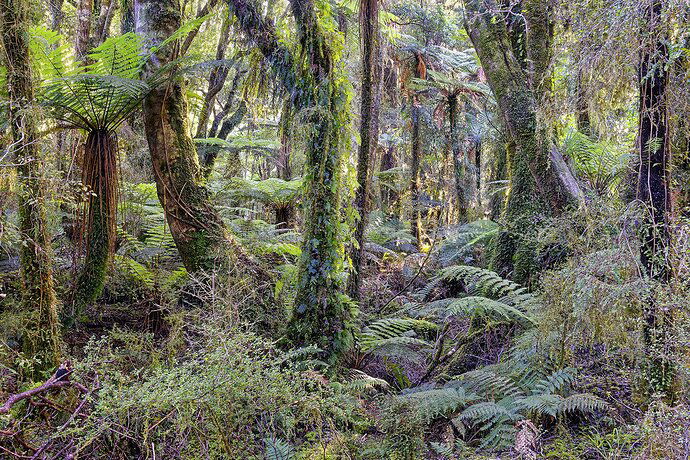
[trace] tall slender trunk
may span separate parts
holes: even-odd
[[[277,167],[278,177],[286,181],[292,180],[291,155],[291,139],[290,134],[292,127],[292,118],[293,116],[291,102],[287,99],[283,103],[283,107],[281,113],[279,130],[281,143],[279,151],[279,157],[277,163]],[[281,225],[286,228],[291,228],[294,224],[294,205],[291,203],[276,208],[275,213],[275,221],[276,225]]]
[[[22,284],[22,304],[24,309],[31,312],[31,318],[24,343],[24,349],[28,358],[37,358],[39,365],[36,371],[48,369],[58,363],[60,358],[60,346],[57,308],[52,269],[52,249],[46,226],[44,184],[41,174],[43,167],[37,134],[35,115],[33,104],[35,99],[29,53],[29,2],[25,0],[0,0],[0,9],[2,41],[4,46],[9,98],[9,110],[11,130],[18,166],[19,229],[22,242],[20,253],[20,273]]]
[[[48,8],[50,12],[51,18],[51,29],[57,32],[60,32],[61,26],[64,19],[64,13],[62,9],[65,0],[48,0]]]
[[[663,5],[662,0],[650,0],[646,8],[639,68],[639,128],[638,139],[639,161],[637,199],[645,205],[645,221],[643,225],[640,253],[642,265],[650,279],[660,282],[667,282],[670,276],[667,257],[670,234],[667,221],[671,206],[669,184],[670,149],[666,97],[668,77],[665,67],[669,59],[661,17]],[[648,361],[650,392],[669,394],[673,376],[670,362],[665,358],[670,314],[661,309],[652,294],[644,311],[644,336]]]
[[[85,61],[89,48],[89,44],[91,31],[91,27],[93,4],[93,0],[79,0],[77,11],[77,26],[75,42],[75,56],[77,61]]]
[[[465,224],[468,220],[468,204],[465,179],[466,174],[461,146],[460,135],[458,123],[459,109],[459,102],[456,94],[451,94],[447,98],[450,130],[449,135],[453,160],[455,183],[455,189],[458,206],[458,221]]]
[[[348,128],[350,123],[346,79],[339,75],[339,63],[332,61],[333,54],[330,42],[318,22],[314,3],[310,0],[291,0],[290,4],[298,29],[300,59],[296,59],[279,40],[273,22],[262,17],[251,2],[244,0],[231,0],[231,7],[247,37],[251,38],[270,64],[273,72],[293,98],[298,117],[308,125],[305,142],[306,150],[304,205],[305,226],[295,306],[288,330],[288,337],[295,345],[315,344],[324,350],[324,358],[336,363],[352,343],[352,307],[341,297],[343,264],[340,222],[340,172],[343,152],[346,146]]]
[[[210,73],[208,80],[208,87],[200,113],[199,120],[195,137],[202,138],[206,137],[210,114],[217,95],[223,88],[229,72],[229,68],[225,66],[219,66],[213,68]],[[219,61],[225,58],[225,54],[229,43],[230,21],[230,14],[224,15],[219,38],[216,50],[215,59]]]
[[[379,108],[377,102],[381,99],[376,94],[380,87],[378,81],[381,77],[380,37],[378,28],[379,18],[379,0],[360,0],[360,33],[362,41],[362,69],[360,143],[358,155],[357,178],[358,185],[355,194],[354,206],[359,215],[353,237],[354,243],[350,249],[350,258],[352,262],[352,271],[348,280],[348,293],[352,299],[359,300],[360,296],[361,275],[362,263],[364,255],[364,240],[370,205],[371,171],[372,156],[378,140],[378,114]]]

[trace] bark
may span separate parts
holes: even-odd
[[[278,175],[281,179],[288,181],[292,179],[291,156],[290,135],[292,127],[293,115],[291,105],[288,100],[284,100],[280,121],[280,133],[281,143],[277,165]],[[285,228],[292,228],[294,225],[294,217],[295,211],[294,206],[291,204],[276,208],[275,213],[275,221],[276,225],[281,225]]]
[[[537,49],[546,46],[550,46],[548,37],[543,37],[536,32],[547,33],[550,29],[537,21],[528,37],[531,41],[525,46],[533,61],[527,74],[521,66],[520,61],[516,58],[505,21],[500,14],[494,12],[499,10],[494,0],[471,0],[467,2],[468,15],[466,28],[479,56],[490,86],[494,94],[510,135],[516,146],[516,156],[524,160],[535,181],[538,192],[549,206],[551,212],[558,214],[570,205],[577,204],[581,199],[579,189],[573,190],[570,185],[576,181],[563,182],[560,176],[569,175],[568,171],[558,171],[550,160],[551,152],[550,139],[545,139],[537,120],[538,98],[543,98],[547,94],[549,83],[548,70],[543,67],[550,51]],[[532,5],[539,2],[535,1],[526,2]]]
[[[295,344],[302,345],[314,343],[324,350],[324,357],[333,363],[337,363],[352,343],[352,327],[350,305],[341,298],[343,261],[340,237],[340,174],[342,154],[349,122],[346,88],[332,59],[333,53],[318,21],[313,0],[290,0],[292,11],[298,26],[298,38],[303,59],[296,79],[302,87],[299,105],[310,128],[306,130],[307,140],[304,204],[305,208],[305,231],[294,312],[289,328],[289,337]]]
[[[48,7],[50,12],[51,18],[51,29],[57,32],[60,32],[61,26],[64,19],[64,13],[62,9],[65,0],[48,0]]]
[[[640,254],[642,265],[650,279],[660,282],[667,282],[670,276],[667,255],[670,237],[668,217],[671,210],[669,183],[670,150],[666,96],[668,77],[665,67],[668,60],[668,51],[661,21],[662,0],[651,0],[645,11],[643,38],[643,46],[640,57],[639,74],[639,122],[638,143],[639,157],[637,189],[637,199],[645,205],[645,219],[642,230]],[[644,337],[648,362],[649,389],[651,393],[663,393],[671,397],[672,370],[670,362],[665,358],[670,314],[662,309],[652,294],[644,311]]]
[[[75,57],[77,61],[84,62],[89,50],[89,42],[91,30],[91,21],[93,5],[93,0],[79,0],[77,11],[77,26],[75,42]]]
[[[530,247],[523,235],[534,229],[540,215],[558,214],[582,201],[582,193],[570,170],[558,151],[552,148],[551,128],[538,121],[538,106],[550,97],[550,81],[551,27],[548,20],[548,8],[543,0],[527,0],[516,6],[521,7],[521,16],[510,15],[507,21],[495,0],[467,0],[466,5],[467,16],[465,26],[479,56],[490,87],[495,95],[500,114],[509,138],[508,166],[510,186],[505,215],[505,227],[497,241],[492,268],[504,276],[512,275],[517,282],[529,283],[533,273],[538,271],[534,258],[534,248]]]
[[[163,207],[168,225],[183,263],[188,272],[201,274],[214,272],[223,280],[227,279],[231,270],[233,277],[232,289],[238,289],[251,282],[253,303],[260,309],[258,318],[255,311],[251,312],[253,322],[259,322],[264,329],[273,329],[281,327],[281,316],[274,300],[272,275],[241,248],[228,232],[220,215],[212,205],[200,168],[194,143],[189,133],[187,106],[184,89],[180,80],[172,79],[166,84],[154,88],[143,101],[144,126],[152,162],[159,200]],[[180,0],[142,0],[135,3],[136,31],[152,46],[163,41],[179,28],[181,20]],[[157,67],[174,61],[177,57],[178,46],[163,47],[148,64],[145,73],[156,71]],[[192,299],[197,304],[206,299]]]
[[[94,33],[94,46],[97,46],[104,42],[109,36],[109,31],[111,23],[118,0],[101,0],[100,10]]]
[[[458,121],[459,111],[459,104],[457,95],[452,94],[447,98],[450,130],[449,135],[453,160],[456,198],[458,205],[458,223],[467,223],[468,219],[468,199],[467,199],[465,178],[466,174],[461,146]]]
[[[362,41],[362,76],[361,101],[360,144],[358,154],[357,179],[357,187],[355,193],[354,207],[359,216],[353,236],[354,242],[350,249],[350,257],[352,265],[352,271],[348,280],[348,293],[351,298],[358,301],[360,297],[361,273],[362,263],[364,256],[365,232],[368,222],[368,216],[370,209],[371,169],[372,159],[378,138],[378,117],[380,98],[376,94],[380,87],[379,83],[382,73],[381,65],[379,24],[379,0],[361,0],[360,5],[360,33]]]
[[[134,7],[134,0],[120,0],[121,4],[121,34],[127,33],[134,32],[135,28]]]
[[[422,151],[421,150],[421,128],[420,123],[421,109],[417,96],[413,95],[410,99],[411,109],[411,177],[410,188],[412,204],[412,213],[411,226],[412,234],[416,240],[418,245],[422,245],[422,224],[420,194],[421,185],[420,178],[420,171]],[[415,78],[425,78],[424,63],[423,59],[420,54],[416,54],[417,63],[415,73]]]
[[[226,66],[220,66],[212,68],[208,80],[208,87],[200,113],[199,120],[195,137],[198,138],[205,138],[208,126],[209,116],[217,95],[222,90],[228,75],[230,69]],[[216,50],[215,59],[219,61],[225,58],[225,54],[229,43],[230,18],[229,14],[224,16],[221,28],[219,39]]]
[[[197,27],[188,34],[181,46],[181,49],[179,55],[184,56],[187,52],[191,46],[200,29]],[[198,12],[196,17],[200,18],[212,12],[219,0],[209,0]]]
[[[60,353],[60,344],[57,314],[58,305],[54,290],[52,249],[46,227],[44,183],[41,173],[43,166],[39,147],[33,103],[35,99],[29,53],[29,22],[28,15],[30,6],[28,0],[1,0],[0,7],[2,41],[4,46],[8,88],[10,125],[18,168],[19,231],[23,242],[20,251],[20,274],[22,285],[22,304],[24,309],[32,313],[24,343],[24,350],[28,358],[36,358],[38,363],[36,371],[45,370],[59,363]]]
[[[325,351],[322,356],[335,364],[352,343],[351,319],[352,313],[348,304],[341,299],[343,261],[340,234],[340,173],[342,153],[348,124],[348,99],[343,78],[339,78],[332,60],[332,50],[318,23],[314,3],[310,0],[290,0],[291,9],[297,25],[300,59],[295,59],[292,54],[278,39],[273,22],[262,17],[251,3],[245,0],[232,0],[230,5],[246,37],[252,40],[270,64],[273,72],[289,93],[297,115],[309,128],[305,130],[306,138],[305,190],[304,195],[305,221],[304,238],[300,262],[295,307],[288,329],[288,339],[295,345],[315,344]]]

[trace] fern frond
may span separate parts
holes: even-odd
[[[591,394],[585,393],[577,394],[569,396],[562,401],[558,409],[559,413],[565,414],[566,413],[576,412],[587,413],[594,413],[595,411],[608,409],[608,404],[600,398]]]
[[[265,456],[266,460],[293,460],[295,457],[295,453],[293,447],[285,441],[276,437],[271,437],[269,438],[264,438],[265,452]]]
[[[430,421],[443,416],[449,416],[477,400],[478,396],[472,393],[468,393],[465,389],[461,387],[455,388],[441,388],[410,392],[406,394],[401,395],[400,398],[413,403],[424,420]]]

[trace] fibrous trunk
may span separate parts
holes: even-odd
[[[117,140],[114,134],[104,130],[89,132],[84,148],[82,164],[82,184],[86,188],[87,198],[84,209],[83,224],[85,259],[78,278],[74,299],[77,314],[83,313],[83,307],[96,301],[102,293],[115,242],[116,232],[116,214],[118,182],[117,173]]]

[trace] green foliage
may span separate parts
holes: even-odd
[[[615,193],[619,184],[628,172],[631,156],[623,147],[611,142],[596,142],[589,137],[575,130],[571,129],[564,138],[561,149],[566,156],[572,159],[577,174],[585,180],[596,193],[602,195]]]
[[[213,325],[197,330],[202,339],[197,347],[175,361],[159,363],[133,380],[127,369],[119,366],[127,362],[127,355],[105,340],[91,342],[86,360],[77,366],[99,373],[101,385],[93,410],[86,420],[70,429],[83,454],[92,457],[117,455],[126,457],[135,452],[155,452],[162,457],[195,458],[202,452],[209,458],[248,458],[262,454],[270,458],[293,458],[294,452],[287,440],[303,433],[305,426],[315,431],[341,426],[351,420],[352,401],[327,386],[320,385],[311,374],[299,371],[291,366],[285,354],[275,350],[271,344],[251,334],[239,330],[223,331]],[[113,429],[121,434],[114,438],[110,434]],[[110,363],[105,366],[98,365],[104,360]]]

